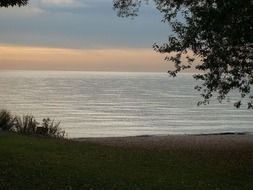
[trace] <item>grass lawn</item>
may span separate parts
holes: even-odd
[[[252,147],[250,150],[246,147],[239,150],[205,150],[207,151],[175,150],[171,151],[165,150],[147,150],[139,148],[119,148],[109,147],[81,142],[73,142],[65,140],[59,140],[26,136],[3,132],[0,131],[0,189],[22,190],[39,189],[55,189],[114,190],[135,190],[150,189],[179,190],[177,189],[196,190],[200,189],[207,190],[233,190],[237,189],[246,190],[253,190],[253,154]]]

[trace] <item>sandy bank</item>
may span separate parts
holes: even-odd
[[[157,136],[147,136],[125,137],[118,137],[96,138],[86,138],[74,139],[80,141],[87,142],[109,146],[118,147],[128,148],[132,147],[149,149],[166,150],[180,149],[197,150],[205,150],[209,149],[218,150],[238,150],[253,151],[253,135],[247,134],[218,134],[214,135],[179,135]]]

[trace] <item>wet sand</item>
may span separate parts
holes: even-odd
[[[179,135],[157,136],[146,136],[124,137],[117,137],[95,138],[86,138],[74,139],[79,141],[92,143],[114,147],[131,148],[158,149],[156,150],[176,150],[180,149],[193,150],[219,150],[223,151],[230,150],[238,150],[253,151],[253,135],[249,134],[233,134],[227,133],[229,134],[217,134],[195,135]]]

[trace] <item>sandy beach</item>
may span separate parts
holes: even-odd
[[[146,149],[169,150],[185,149],[192,150],[238,150],[253,151],[253,135],[249,134],[208,134],[206,135],[179,135],[157,136],[146,136],[124,137],[118,137],[96,138],[81,138],[76,140],[84,142],[88,142],[103,145],[116,147],[129,148],[142,148]]]

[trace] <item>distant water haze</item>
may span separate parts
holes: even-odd
[[[184,134],[214,133],[225,132],[253,132],[253,124],[252,111],[244,109],[235,109],[232,102],[237,98],[232,95],[229,97],[230,102],[224,101],[223,105],[213,101],[210,105],[197,107],[197,103],[200,98],[199,93],[193,89],[197,82],[192,79],[191,74],[182,74],[176,78],[171,78],[165,73],[134,73],[112,72],[81,72],[59,71],[0,71],[0,109],[7,109],[17,114],[33,114],[39,120],[45,117],[49,117],[57,121],[61,121],[61,127],[65,129],[69,137],[97,137],[120,136],[151,135]]]
[[[19,46],[15,46],[1,45],[0,43],[0,70],[57,70],[72,71],[72,70],[83,71],[145,71],[143,72],[149,71],[158,72],[165,71],[169,68],[169,64],[163,61],[164,56],[154,51],[150,48],[146,49],[110,49],[106,48],[96,49],[74,49],[52,48],[25,47]]]

